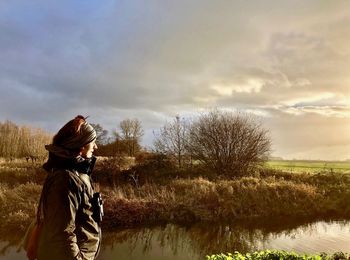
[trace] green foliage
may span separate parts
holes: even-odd
[[[251,253],[242,254],[238,252],[224,254],[224,253],[208,256],[207,255],[206,260],[328,260],[337,259],[335,260],[349,259],[350,254],[346,254],[341,252],[335,253],[332,255],[328,255],[323,253],[319,255],[300,255],[293,252],[280,251],[274,250],[272,251],[268,250],[263,251],[259,251]]]

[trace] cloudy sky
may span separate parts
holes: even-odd
[[[0,1],[0,121],[10,120],[18,124],[25,124],[43,128],[53,133],[77,114],[90,115],[90,122],[99,123],[109,130],[114,129],[123,118],[139,118],[145,128],[144,145],[151,145],[153,136],[152,130],[157,129],[176,115],[189,116],[212,107],[250,112],[259,116],[265,128],[269,129],[273,144],[273,155],[289,158],[340,160],[350,158],[350,12],[350,2],[346,0],[332,1],[299,1],[187,0],[169,1],[157,0],[143,1],[77,0],[57,1],[39,0],[25,1]]]

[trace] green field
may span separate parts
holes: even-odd
[[[291,160],[275,160],[273,161],[268,161],[266,164],[268,168],[285,171],[289,172],[300,173],[311,173],[328,172],[332,173],[333,172],[350,173],[350,162],[345,162],[337,161],[339,162],[323,161],[313,161]]]

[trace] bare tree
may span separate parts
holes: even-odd
[[[188,124],[185,119],[181,119],[180,116],[176,116],[176,118],[171,122],[167,122],[159,131],[159,133],[154,133],[155,137],[154,144],[156,151],[175,157],[177,161],[178,166],[182,168],[183,164],[184,157],[188,151],[188,131],[189,129]]]
[[[126,119],[120,122],[121,138],[127,143],[128,149],[128,155],[130,156],[134,156],[136,152],[140,149],[140,144],[141,138],[144,134],[141,123],[138,119]]]
[[[194,158],[200,161],[215,171],[219,174],[228,174],[237,175],[246,173],[252,167],[257,165],[267,159],[270,150],[271,142],[267,131],[261,127],[257,120],[250,115],[230,112],[225,112],[217,110],[213,110],[208,113],[200,115],[198,119],[191,125],[190,136],[190,148],[193,154]]]

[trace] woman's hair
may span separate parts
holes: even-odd
[[[63,142],[69,138],[79,135],[81,127],[86,121],[86,119],[84,116],[80,115],[78,115],[63,126],[53,138],[53,144],[58,146],[62,145]]]

